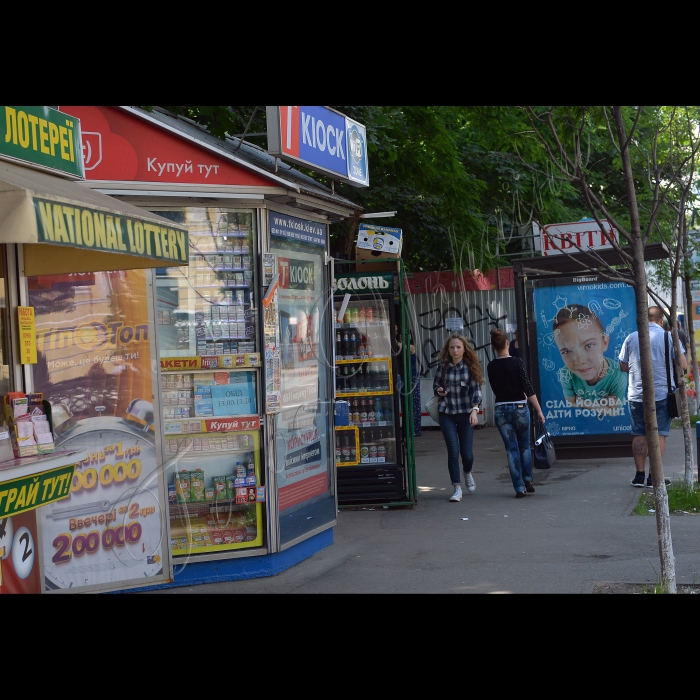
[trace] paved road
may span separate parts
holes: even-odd
[[[515,499],[500,438],[496,428],[484,428],[475,432],[475,494],[466,494],[461,503],[447,502],[452,492],[446,466],[446,452],[440,431],[427,430],[416,440],[419,504],[413,509],[341,510],[333,545],[275,577],[169,589],[157,593],[591,593],[596,581],[651,583],[658,579],[659,563],[655,518],[630,515],[642,491],[629,485],[634,473],[633,458],[586,461],[559,461],[550,471],[535,471],[536,493],[521,499]],[[672,516],[672,531],[678,583],[691,583],[700,579],[700,516]],[[682,477],[684,459],[682,430],[674,428],[667,442],[665,475]]]

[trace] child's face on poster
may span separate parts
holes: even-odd
[[[559,333],[555,335],[555,341],[566,367],[571,371],[589,384],[594,384],[602,377],[604,366],[603,356],[609,345],[609,336],[605,335],[599,324],[594,322],[587,326],[574,321],[558,326]]]

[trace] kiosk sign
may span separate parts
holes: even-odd
[[[0,106],[0,155],[16,160],[29,163],[84,179],[84,167],[81,146],[80,120],[57,110],[42,106]]]
[[[269,154],[276,155],[353,185],[363,187],[369,186],[366,131],[365,126],[327,107],[319,106],[267,106],[268,141]]]
[[[541,230],[539,243],[542,255],[546,256],[565,253],[573,254],[588,250],[611,249],[612,245],[607,237],[593,219],[584,221],[545,225]],[[618,233],[607,221],[603,221],[604,231],[618,243]]]

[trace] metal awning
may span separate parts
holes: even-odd
[[[29,276],[52,274],[180,266],[189,264],[188,231],[185,227],[127,203],[92,190],[80,184],[27,167],[0,161],[0,244],[24,244],[24,275]]]
[[[541,274],[563,273],[584,273],[592,269],[604,268],[603,262],[612,266],[625,264],[625,262],[617,251],[612,248],[607,248],[603,250],[596,250],[589,252],[580,252],[572,254],[559,254],[512,260],[513,265],[522,265],[523,274],[530,276]],[[670,258],[668,248],[662,243],[651,243],[644,246],[644,261]]]

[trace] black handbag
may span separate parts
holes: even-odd
[[[669,352],[668,348],[669,342],[669,332],[665,331],[665,360],[668,391],[667,400],[667,409],[671,419],[678,418],[681,416],[681,398],[680,394],[681,390],[678,386],[678,381],[676,372],[675,363],[673,368],[674,374],[674,381],[677,388],[672,391],[671,387],[669,361]]]
[[[550,435],[546,429],[544,424],[538,421],[536,431],[537,434],[532,452],[533,466],[538,469],[548,469],[555,464],[556,458],[555,449]]]

